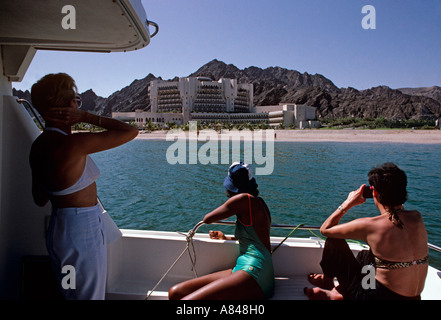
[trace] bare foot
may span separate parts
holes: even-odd
[[[319,287],[323,289],[332,290],[330,289],[334,288],[334,280],[331,278],[325,276],[324,274],[310,273],[308,276],[308,281],[315,286]]]
[[[307,296],[309,300],[343,300],[343,296],[334,288],[331,290],[325,290],[317,287],[313,288],[309,288],[305,287],[304,290],[305,295]]]

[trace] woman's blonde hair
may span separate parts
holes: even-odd
[[[42,113],[49,108],[58,107],[67,107],[75,97],[78,89],[73,78],[65,73],[58,73],[56,74],[48,74],[34,84],[31,89],[31,97],[34,107],[41,113]]]

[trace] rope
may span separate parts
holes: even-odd
[[[196,262],[196,253],[193,241],[193,238],[198,227],[204,223],[199,222],[195,227],[186,234],[180,232],[176,232],[178,233],[185,236],[187,242],[186,246],[182,252],[169,268],[160,279],[153,288],[146,296],[145,300],[148,300],[151,295],[176,264],[181,258],[184,255],[185,251],[188,251],[190,260],[192,265],[192,270],[194,273],[195,277],[197,277],[196,266],[195,268]],[[190,249],[191,246],[193,253],[193,257],[190,250]]]
[[[305,224],[298,224],[282,241],[282,242],[277,245],[271,252],[272,255],[287,239],[289,237],[300,227],[304,225]],[[365,244],[359,241],[350,239],[346,239],[347,242],[351,243],[355,243],[363,247],[365,247]],[[324,241],[327,239],[323,237],[319,235],[318,235],[314,232],[311,230],[307,230],[316,237]]]
[[[366,248],[366,244],[365,244],[361,241],[350,239],[346,239],[346,242],[350,243],[354,243]],[[313,234],[316,237],[324,241],[327,239],[323,237],[319,235],[318,235],[314,232],[311,230],[308,231]]]
[[[298,225],[283,239],[275,248],[271,250],[271,254],[273,254],[287,239],[289,237],[300,227],[304,225],[305,224],[300,224]]]
[[[189,258],[191,262],[192,267],[191,270],[193,271],[195,278],[198,277],[195,266],[196,264],[196,253],[194,245],[193,238],[195,234],[195,232],[194,230],[190,230],[187,235],[183,234],[184,233],[178,232],[178,233],[183,235],[186,236],[187,245],[184,251],[187,250],[189,254]],[[189,249],[191,246],[193,253],[193,257]],[[193,258],[194,256],[194,260]]]

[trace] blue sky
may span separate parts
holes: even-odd
[[[178,76],[187,76],[209,61],[216,59],[233,64],[241,69],[251,66],[263,68],[278,66],[303,72],[323,74],[339,87],[353,87],[360,90],[386,84],[392,88],[441,85],[441,0],[266,0],[142,0],[148,19],[159,23],[160,32],[145,49],[124,53],[79,53],[38,51],[22,82],[12,84],[17,89],[29,89],[33,83],[47,73],[65,72],[73,76],[81,93],[91,88],[99,95],[105,97],[150,73],[168,79]],[[373,5],[376,11],[376,29],[364,30],[361,23],[366,14],[361,12],[364,5]]]

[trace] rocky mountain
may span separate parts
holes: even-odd
[[[372,118],[383,117],[389,119],[433,119],[441,117],[441,87],[392,89],[386,86],[380,86],[365,90],[357,90],[353,88],[337,88],[333,82],[322,75],[318,74],[313,75],[279,67],[271,67],[264,69],[252,66],[242,70],[233,65],[214,59],[188,76],[204,76],[216,81],[222,77],[237,79],[239,83],[252,83],[254,88],[254,104],[258,106],[285,103],[307,104],[317,108],[317,114],[318,118],[327,117],[341,118],[346,117]],[[91,89],[81,94],[83,101],[83,109],[95,112],[101,115],[111,116],[111,112],[122,111],[133,111],[137,109],[148,111],[150,107],[148,88],[151,80],[160,79],[149,73],[145,78],[134,81],[129,85],[106,98],[97,96]],[[21,96],[27,94],[17,90],[15,95]]]
[[[217,81],[220,77],[235,78],[240,82],[253,83],[254,87],[254,105],[273,105],[281,103],[291,103],[311,105],[317,108],[317,116],[338,118],[347,117],[372,118],[383,117],[389,119],[424,119],[439,118],[441,114],[441,92],[439,87],[423,88],[414,91],[401,89],[395,90],[385,86],[380,86],[360,91],[353,88],[337,88],[333,82],[322,75],[303,73],[278,67],[270,67],[265,69],[250,67],[241,70],[234,66],[214,59],[189,76],[205,76]]]
[[[230,78],[237,79],[239,83],[252,83],[254,88],[254,104],[258,106],[278,104],[280,102],[286,102],[283,98],[294,89],[305,88],[318,87],[331,92],[335,92],[339,90],[330,80],[319,74],[311,75],[307,73],[301,73],[294,70],[290,70],[278,67],[271,67],[264,69],[256,67],[249,67],[241,70],[231,64],[228,64],[214,59],[189,76],[204,76],[216,80],[222,78]]]
[[[397,89],[400,91],[405,94],[429,97],[435,100],[440,101],[441,101],[441,87],[437,86],[431,86],[433,87],[429,87],[409,88],[403,88]]]
[[[120,90],[115,92],[107,98],[100,97],[95,94],[91,88],[89,90],[81,94],[83,101],[82,109],[94,112],[101,115],[110,116],[112,112],[127,112],[139,109],[144,110],[150,110],[150,102],[148,94],[148,88],[150,84],[150,81],[157,79],[154,75],[150,74],[144,78],[139,80],[135,80],[129,85]]]
[[[395,90],[385,86],[380,86],[369,89],[359,91],[353,88],[342,88],[334,92],[318,87],[302,88],[293,90],[282,98],[283,101],[309,105],[317,107],[318,117],[326,117],[341,118],[345,117],[374,118],[383,117],[387,119],[433,119],[441,117],[441,100],[436,100],[430,97],[404,94],[399,90]]]

